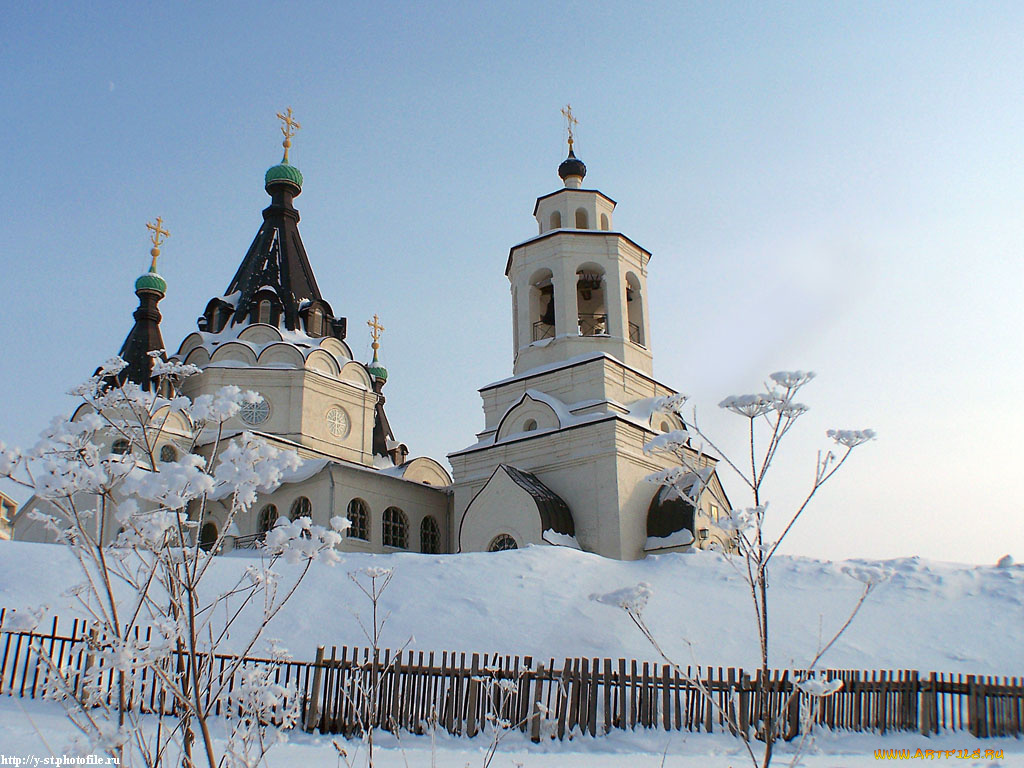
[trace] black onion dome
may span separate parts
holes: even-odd
[[[584,163],[576,157],[572,149],[570,148],[568,156],[559,166],[558,171],[558,175],[563,181],[570,176],[578,176],[582,179],[586,174],[586,167]]]

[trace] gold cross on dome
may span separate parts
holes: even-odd
[[[170,235],[169,231],[162,227],[162,217],[157,217],[155,223],[147,222],[146,226],[151,232],[151,241],[153,246],[150,252],[152,259],[151,271],[156,271],[156,264],[157,258],[160,254],[160,246]]]
[[[367,324],[371,329],[371,336],[373,340],[373,348],[375,349],[379,348],[379,340],[385,329],[380,323],[378,315],[376,313],[372,320],[368,321]]]
[[[578,124],[578,120],[573,116],[571,104],[567,104],[566,107],[561,110],[562,115],[567,119],[568,144],[571,151],[574,141],[574,126]]]
[[[371,336],[373,340],[371,345],[373,352],[373,361],[377,362],[378,358],[377,353],[380,347],[379,340],[385,329],[380,323],[378,315],[375,313],[374,318],[366,323],[371,329]]]
[[[278,112],[276,115],[282,122],[281,130],[285,138],[283,143],[284,151],[283,163],[288,163],[288,152],[291,146],[291,139],[297,130],[301,129],[301,125],[294,119],[291,107],[288,107],[285,113]]]

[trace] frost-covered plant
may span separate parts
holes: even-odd
[[[762,680],[769,680],[769,633],[768,566],[776,551],[823,485],[839,471],[855,448],[876,438],[874,430],[828,430],[826,434],[834,443],[833,449],[818,452],[814,478],[809,490],[799,503],[779,516],[786,523],[774,541],[767,538],[765,528],[769,505],[763,487],[782,443],[798,419],[809,409],[796,400],[799,391],[816,376],[812,372],[786,371],[771,374],[764,392],[726,397],[718,405],[745,420],[745,430],[750,455],[736,460],[720,449],[697,422],[696,409],[684,413],[688,397],[678,394],[658,401],[656,411],[678,415],[685,429],[658,435],[645,446],[646,453],[673,456],[678,464],[648,476],[649,481],[670,486],[696,508],[714,473],[706,453],[712,449],[733,470],[750,493],[751,506],[734,509],[718,523],[731,534],[740,558],[738,563],[731,557],[726,560],[736,568],[748,587],[755,616]],[[646,583],[605,595],[594,595],[594,599],[622,608],[666,660],[682,671],[665,653],[646,625],[642,614],[651,591]],[[756,697],[760,711],[752,714],[763,724],[758,735],[765,743],[760,761],[747,741],[747,748],[752,764],[766,767],[771,764],[774,742],[782,736],[784,723],[773,717],[769,696]],[[847,619],[830,640],[822,645],[807,667],[811,671],[851,623],[871,591],[885,576],[875,571],[849,574],[864,586]],[[819,699],[839,690],[834,684],[816,680],[811,672],[797,679],[789,700],[803,692]],[[718,702],[699,680],[690,680],[704,695],[710,705],[718,709]],[[728,710],[719,710],[734,729],[739,727]]]
[[[281,520],[268,534],[259,556],[228,589],[215,587],[208,576],[212,560],[237,517],[248,512],[259,494],[273,491],[301,463],[295,452],[278,450],[246,433],[227,439],[223,425],[254,395],[230,386],[192,401],[178,393],[181,382],[198,368],[161,360],[159,351],[153,355],[154,391],[147,393],[131,382],[118,382],[126,362],[113,357],[92,378],[72,391],[82,402],[73,420],[55,420],[32,449],[23,453],[0,446],[0,474],[33,491],[31,516],[67,547],[80,567],[81,581],[67,592],[92,622],[87,642],[87,669],[58,668],[41,644],[36,648],[78,733],[79,746],[117,757],[121,765],[256,766],[298,718],[298,692],[275,683],[272,668],[244,666],[244,660],[261,640],[266,625],[289,599],[315,560],[333,564],[347,519],[335,518],[329,528],[313,525],[308,518]],[[159,682],[155,719],[142,715],[137,686],[142,679]],[[222,508],[216,516],[218,534],[211,540],[202,540],[203,525],[212,520],[215,500]],[[281,559],[299,567],[286,576],[274,568]],[[174,444],[174,461],[163,461],[159,448]],[[219,701],[226,715],[215,721],[212,716]],[[283,659],[284,650],[273,648],[270,660]],[[223,655],[228,635],[235,655]]]

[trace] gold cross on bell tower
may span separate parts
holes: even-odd
[[[146,226],[151,232],[151,241],[153,245],[150,253],[152,257],[151,272],[156,272],[157,259],[160,254],[160,246],[170,235],[169,231],[162,227],[162,217],[157,217],[155,223],[147,222]]]
[[[578,120],[573,115],[571,104],[567,104],[566,107],[561,110],[561,114],[566,118],[567,123],[568,143],[571,152],[573,148],[574,138],[574,126],[578,124]]]
[[[281,130],[285,138],[283,142],[284,152],[282,163],[286,164],[289,162],[288,157],[288,153],[291,146],[291,139],[297,130],[301,129],[301,125],[294,119],[291,107],[288,107],[285,113],[278,112],[276,115],[282,122]]]
[[[377,353],[380,347],[379,340],[385,329],[380,323],[378,315],[375,313],[374,318],[366,323],[371,329],[371,336],[373,341],[371,346],[373,350],[373,359],[375,363],[377,360]]]

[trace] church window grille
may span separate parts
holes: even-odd
[[[494,552],[518,549],[518,545],[514,537],[506,533],[502,533],[495,537],[491,542],[488,548],[488,552]]]
[[[385,510],[383,517],[383,545],[403,549],[408,549],[408,521],[404,512],[396,507],[390,507]]]
[[[212,522],[207,522],[202,527],[200,533],[200,546],[204,551],[208,551],[212,550],[216,543],[218,536],[218,530],[216,524]]]
[[[130,449],[130,445],[128,440],[124,438],[119,438],[114,440],[111,449],[113,454],[120,455],[124,455],[128,453]]]
[[[160,461],[165,463],[178,461],[178,454],[176,448],[171,445],[166,444],[160,448]]]
[[[369,513],[367,504],[361,499],[356,498],[351,501],[348,506],[348,518],[351,524],[347,531],[348,537],[369,541]]]
[[[303,496],[296,499],[291,508],[290,518],[294,521],[301,517],[312,518],[312,505],[309,499]]]
[[[239,416],[244,423],[253,426],[259,425],[267,421],[270,412],[269,405],[265,398],[260,397],[258,401],[254,402],[245,402],[240,405]]]
[[[433,516],[426,516],[421,523],[420,536],[421,544],[420,549],[422,553],[431,554],[440,554],[440,533],[438,524]]]
[[[258,533],[265,534],[273,528],[278,518],[278,512],[276,506],[272,504],[267,504],[260,510],[258,522]]]

